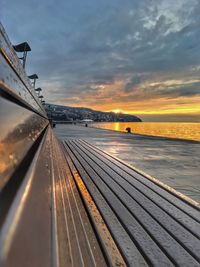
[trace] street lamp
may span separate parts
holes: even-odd
[[[31,49],[28,43],[26,42],[22,42],[24,43],[21,43],[17,45],[13,45],[14,50],[17,52],[22,52],[23,54],[23,56],[18,59],[21,59],[23,63],[23,68],[25,68],[27,53],[27,52],[31,51]]]
[[[36,78],[37,79],[38,79],[38,75],[36,74],[34,74],[27,77],[32,80],[33,80],[32,84],[35,89]]]
[[[38,93],[39,96],[41,94],[39,93],[43,90],[40,88],[38,88],[34,90]]]

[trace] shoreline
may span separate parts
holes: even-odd
[[[200,144],[200,141],[190,139],[178,138],[169,137],[159,136],[150,135],[144,134],[135,133],[131,132],[133,133],[128,133],[124,131],[120,131],[111,129],[109,129],[98,127],[88,125],[89,128],[93,128],[103,130],[115,132],[124,133],[128,135],[133,135],[134,137],[134,135],[143,137],[147,138],[151,137],[150,138],[155,140],[157,139],[162,140],[177,141],[191,143],[195,143]],[[79,125],[83,127],[85,127],[84,125],[78,124]]]

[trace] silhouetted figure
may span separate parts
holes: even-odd
[[[131,133],[131,128],[129,127],[126,128],[127,133]]]
[[[51,117],[50,119],[49,117],[50,126],[53,128],[55,128],[56,124]]]

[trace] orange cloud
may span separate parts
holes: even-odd
[[[88,107],[97,110],[106,111],[119,110],[124,113],[133,114],[180,114],[200,114],[200,91],[197,91],[199,80],[194,78],[184,79],[163,79],[163,81],[158,79],[154,81],[151,80],[142,82],[129,92],[124,91],[125,86],[129,80],[129,77],[122,77],[117,79],[112,84],[102,84],[91,86],[91,88],[95,90],[84,91],[78,96],[66,99],[62,99],[62,104],[78,107]],[[195,85],[194,95],[191,94],[188,86]],[[176,86],[180,87],[178,92]]]

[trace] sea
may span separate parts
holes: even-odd
[[[139,134],[144,135],[162,137],[169,138],[182,139],[195,141],[199,141],[200,143],[200,123],[196,123],[192,122],[191,123],[185,122],[100,122],[96,123],[92,123],[91,127],[94,127],[112,130],[124,132],[126,132],[126,128],[129,127],[131,128],[131,133]]]

